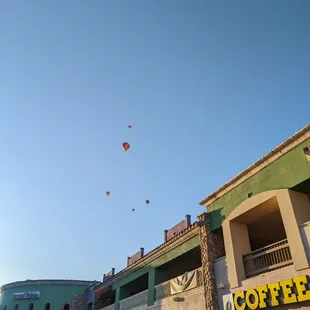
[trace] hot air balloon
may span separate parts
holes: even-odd
[[[149,200],[145,200],[146,204],[149,204],[150,201]]]
[[[108,192],[107,190],[106,195],[109,196],[110,194],[109,190]]]
[[[132,129],[132,126],[130,125],[128,125],[128,129]]]
[[[130,144],[128,142],[124,142],[122,145],[122,147],[125,152],[130,148]]]
[[[135,208],[132,208],[132,212],[136,211],[135,210]]]

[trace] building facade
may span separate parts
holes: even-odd
[[[309,245],[310,239],[310,125],[308,125],[254,164],[231,180],[201,202],[207,208],[210,218],[211,231],[216,231],[220,229],[223,235],[226,255],[214,262],[217,287],[218,305],[219,309],[248,309],[271,308],[276,307],[282,309],[310,309],[310,264]]]
[[[216,232],[210,232],[209,222],[207,214],[201,214],[195,222],[191,223],[190,215],[186,215],[185,219],[170,229],[164,231],[164,243],[145,255],[143,248],[127,259],[127,267],[123,270],[104,281],[95,291],[94,310],[103,310],[150,309],[159,310],[188,309],[197,310],[206,309],[206,305],[217,305],[214,268],[212,262],[219,257],[223,256],[224,244],[222,236]]]
[[[77,304],[83,305],[83,310],[86,310],[87,301],[86,298],[89,287],[93,286],[94,281],[62,280],[27,280],[7,284],[2,286],[0,289],[1,294],[0,303],[0,310],[70,310],[77,308]]]
[[[272,308],[277,307],[281,309],[310,309],[310,198],[310,124],[272,151],[199,203],[207,208],[207,212],[199,215],[193,224],[189,216],[169,230],[164,231],[164,243],[145,255],[143,247],[133,255],[127,258],[127,267],[118,273],[113,270],[104,277],[103,282],[95,289],[93,310],[143,310],[147,309],[162,310],[196,310],[210,309],[219,310]]]

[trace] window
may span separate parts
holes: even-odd
[[[14,309],[14,310],[18,310],[18,304],[15,304]]]
[[[7,305],[5,305],[4,310],[7,310]]]
[[[63,308],[63,310],[69,310],[70,309],[70,305],[67,303],[66,303]]]
[[[45,306],[45,310],[50,310],[50,303],[46,303]]]
[[[32,303],[30,303],[28,309],[29,310],[33,310],[34,308],[34,304]]]

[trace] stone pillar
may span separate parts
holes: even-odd
[[[218,310],[218,306],[217,291],[216,286],[214,264],[214,260],[220,257],[225,255],[223,236],[221,233],[211,232],[210,227],[210,223],[209,214],[205,213],[201,213],[198,217],[200,229],[200,241],[201,251],[202,271],[203,283],[204,287],[205,305],[206,305],[205,309],[210,310]]]
[[[151,268],[148,273],[148,306],[150,306],[154,305],[155,299],[155,268]]]

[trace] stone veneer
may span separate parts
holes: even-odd
[[[85,310],[86,308],[87,296],[88,292],[86,291],[80,294],[76,295],[68,302],[70,306],[70,310]],[[61,309],[63,309],[64,305],[63,304]]]
[[[214,262],[216,259],[225,255],[225,250],[224,245],[223,234],[220,232],[211,232],[209,214],[203,213],[198,216],[200,228],[200,242],[201,250],[202,272],[203,281],[204,287],[205,305],[205,309],[210,310],[218,310],[217,290],[216,286],[215,275]]]

